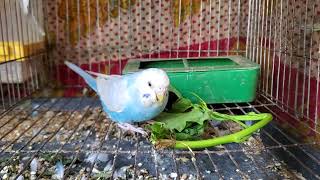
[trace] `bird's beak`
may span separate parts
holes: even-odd
[[[160,92],[162,93],[157,93],[156,96],[158,102],[162,102],[164,98],[164,93]]]

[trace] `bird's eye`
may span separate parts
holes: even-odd
[[[148,81],[148,86],[151,87],[152,86],[150,81],[149,83]]]

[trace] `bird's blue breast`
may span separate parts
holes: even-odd
[[[103,108],[104,110],[109,116],[112,120],[118,122],[123,123],[127,123],[140,122],[150,120],[156,116],[164,110],[165,105],[159,106],[144,107],[141,102],[130,101],[127,105],[121,112],[115,112],[111,111],[102,103]]]

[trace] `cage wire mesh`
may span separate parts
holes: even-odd
[[[34,0],[0,0],[0,80],[1,103],[0,126],[0,179],[50,179],[54,178],[79,179],[117,178],[128,179],[300,179],[319,179],[320,156],[319,149],[319,88],[320,0],[314,0],[128,0],[54,0],[50,1]],[[69,60],[87,70],[110,74],[120,74],[128,59],[133,58],[166,58],[227,56],[236,55],[244,56],[260,65],[260,78],[256,101],[244,103],[215,104],[208,106],[217,111],[230,114],[245,114],[249,112],[271,112],[275,120],[256,134],[246,142],[238,144],[234,143],[195,151],[166,149],[162,150],[155,149],[148,140],[137,134],[132,135],[122,132],[107,117],[102,110],[97,97],[90,91],[82,91],[86,86],[83,80],[63,65],[64,60]],[[227,125],[225,131],[230,132],[235,131]]]

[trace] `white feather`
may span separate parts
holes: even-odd
[[[83,175],[82,174],[81,180],[88,180],[87,176]]]
[[[24,166],[23,163],[20,163],[18,167],[18,171],[19,173],[23,170]]]
[[[109,155],[104,153],[93,153],[89,155],[85,160],[85,162],[88,162],[92,164],[97,160],[101,162],[107,162],[109,159]]]
[[[30,166],[30,170],[31,174],[36,174],[38,167],[38,160],[39,159],[35,158],[31,161]]]
[[[55,171],[55,177],[58,179],[63,179],[64,173],[64,167],[62,163],[60,162],[62,161],[58,161],[56,164]]]
[[[24,14],[28,14],[28,12],[29,0],[20,0],[19,3],[20,1],[21,8]]]
[[[88,178],[87,177],[83,175],[81,178],[81,180],[88,180]]]
[[[24,180],[24,178],[21,174],[16,180]]]

